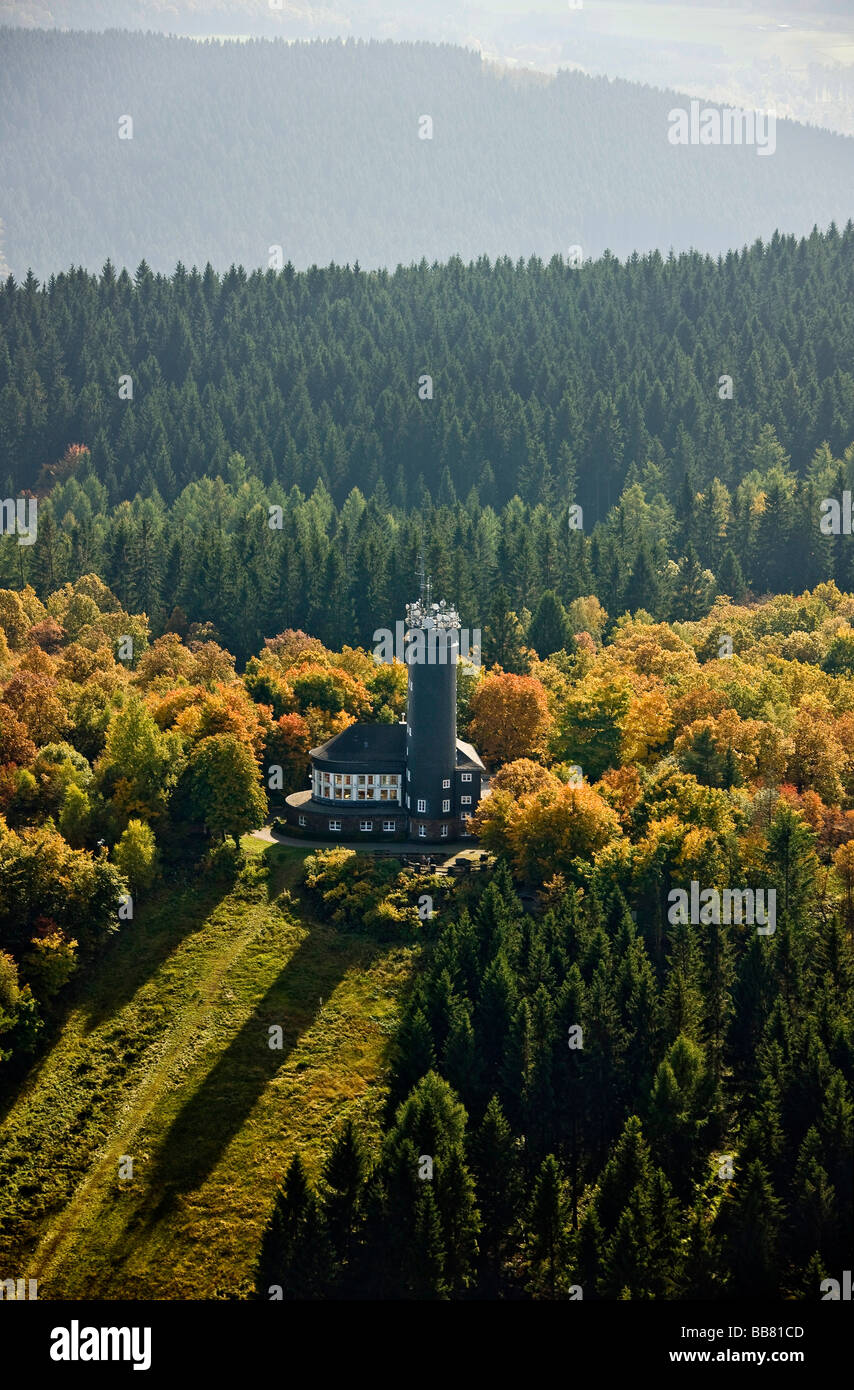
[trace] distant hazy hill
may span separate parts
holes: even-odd
[[[0,202],[6,262],[18,276],[30,265],[41,277],[72,262],[98,268],[109,258],[133,268],[144,258],[157,270],[185,264],[267,266],[270,245],[280,245],[296,266],[358,260],[365,267],[461,255],[549,256],[579,243],[586,254],[690,246],[714,252],[781,231],[803,233],[834,220],[843,224],[854,210],[854,141],[793,124],[778,122],[776,155],[763,157],[750,147],[675,147],[668,142],[668,111],[688,98],[627,83],[564,73],[555,78],[500,74],[470,52],[447,46],[334,42],[218,44],[127,33],[86,34],[4,29],[0,35]],[[419,139],[420,116],[434,119],[433,140]],[[133,139],[119,139],[119,118],[133,116]]]
[[[110,26],[160,32],[272,35],[318,35],[324,32],[379,32],[399,34],[417,29],[423,36],[435,31],[430,26],[442,25],[446,34],[483,29],[484,23],[497,20],[542,33],[544,26],[564,20],[568,4],[566,0],[504,0],[500,8],[485,1],[460,5],[459,0],[421,0],[409,10],[395,0],[276,0],[275,6],[270,0],[0,0],[0,22],[24,26],[104,29]],[[789,19],[806,14],[847,15],[851,0],[737,0],[678,0],[679,8],[777,12]],[[662,9],[662,0],[633,0],[634,5],[653,5]]]

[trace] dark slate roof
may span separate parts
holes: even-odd
[[[408,811],[394,803],[378,802],[352,802],[332,800],[321,801],[313,798],[310,789],[287,795],[285,799],[288,806],[293,810],[339,818],[406,819]]]
[[[456,762],[457,767],[473,767],[481,771],[485,772],[485,767],[474,747],[469,743],[456,739],[456,746],[457,751]]]
[[[358,723],[350,726],[317,748],[310,750],[310,759],[316,763],[334,765],[341,763],[366,771],[383,771],[385,764],[394,764],[388,770],[397,771],[405,760],[406,724],[366,724]]]
[[[327,766],[332,770],[346,770],[367,771],[402,771],[406,749],[406,724],[368,724],[358,723],[352,725],[320,746],[309,751],[313,763]],[[484,772],[485,767],[472,744],[456,739],[456,767],[471,768]]]

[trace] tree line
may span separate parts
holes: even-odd
[[[571,645],[578,630],[609,634],[621,613],[643,611],[656,619],[696,622],[722,593],[737,601],[834,580],[842,591],[854,587],[852,538],[822,531],[823,502],[854,490],[854,445],[835,453],[823,443],[800,475],[771,426],[765,426],[745,459],[745,474],[732,489],[716,475],[700,490],[688,470],[674,492],[656,464],[630,468],[621,494],[604,519],[587,530],[588,513],[570,501],[524,501],[517,495],[499,508],[481,502],[475,490],[459,501],[446,474],[435,499],[423,487],[419,504],[404,510],[393,504],[382,479],[368,495],[356,486],[338,506],[322,481],[309,492],[262,482],[240,455],[229,455],[223,477],[194,480],[168,506],[157,492],[112,507],[91,453],[81,446],[68,451],[38,506],[36,543],[22,546],[14,533],[0,537],[0,583],[18,591],[30,584],[43,600],[62,585],[96,572],[129,612],[144,613],[154,635],[202,630],[245,663],[269,636],[291,627],[313,633],[334,650],[351,643],[370,647],[375,630],[392,627],[413,595],[420,554],[433,580],[433,592],[456,603],[465,625],[480,633],[481,659],[515,673],[527,670],[526,648],[542,657]]]
[[[176,269],[171,276],[155,275],[143,261],[133,277],[107,263],[99,276],[74,268],[41,284],[33,274],[0,288],[0,480],[6,497],[27,489],[45,495],[70,467],[69,446],[86,448],[110,505],[156,493],[170,506],[190,482],[225,475],[234,452],[264,484],[310,491],[321,480],[339,507],[355,485],[369,497],[382,482],[390,503],[401,510],[475,495],[482,506],[501,507],[517,493],[524,502],[577,501],[591,527],[615,504],[631,471],[655,467],[667,500],[675,504],[686,476],[697,491],[717,478],[733,492],[752,469],[753,453],[769,425],[800,478],[823,443],[838,456],[854,437],[851,361],[854,354],[854,225],[801,240],[779,235],[716,260],[698,254],[633,256],[623,265],[611,255],[576,270],[562,260],[450,262],[367,273],[356,267],[258,272]]]

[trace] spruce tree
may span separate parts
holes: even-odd
[[[757,1158],[736,1173],[724,1192],[716,1222],[716,1230],[722,1239],[722,1276],[728,1296],[754,1300],[779,1298],[782,1276],[779,1260],[781,1227],[783,1211],[781,1202],[774,1192],[767,1169]]]
[[[543,1159],[534,1183],[528,1215],[531,1257],[534,1264],[534,1289],[542,1288],[540,1269],[545,1280],[545,1290],[552,1299],[556,1296],[558,1271],[562,1265],[567,1246],[566,1203],[563,1181],[557,1161],[552,1153]]]
[[[697,621],[705,615],[710,603],[709,584],[699,560],[694,546],[689,544],[684,555],[679,560],[675,578],[671,612],[674,620],[692,622]]]
[[[544,590],[532,618],[528,633],[528,642],[542,660],[565,648],[569,639],[567,616],[566,611],[554,590]]]
[[[747,588],[739,559],[731,547],[727,546],[723,551],[718,565],[713,566],[716,577],[716,588],[718,593],[727,595],[736,603],[742,602],[747,594]]]
[[[342,1273],[344,1282],[352,1284],[350,1267],[355,1255],[355,1248],[362,1216],[363,1193],[367,1161],[363,1145],[351,1119],[348,1119],[334,1144],[324,1165],[322,1175],[325,1192],[322,1206],[324,1222],[331,1246],[333,1258]]]
[[[495,1297],[501,1285],[501,1273],[504,1260],[513,1247],[522,1191],[519,1150],[497,1096],[492,1095],[480,1125],[472,1135],[470,1143],[471,1161],[476,1183],[477,1201],[481,1216],[481,1228],[479,1241],[481,1256],[481,1289],[484,1296]]]

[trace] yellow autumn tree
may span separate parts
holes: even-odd
[[[787,764],[786,777],[799,791],[811,789],[816,791],[827,804],[839,804],[843,794],[840,773],[846,762],[845,753],[836,735],[833,714],[826,697],[815,695],[802,698],[797,711],[792,752]]]
[[[632,695],[620,725],[621,741],[621,759],[623,763],[645,763],[666,746],[673,723],[672,713],[664,688],[658,685],[647,690]]]
[[[491,780],[492,795],[499,791],[506,791],[515,799],[546,789],[556,790],[560,785],[559,779],[540,764],[529,758],[519,758],[504,765]]]
[[[833,855],[833,865],[842,887],[844,896],[843,901],[843,908],[846,922],[850,924],[854,918],[854,840],[850,840],[838,848]]]
[[[571,872],[574,860],[589,857],[621,833],[616,813],[595,790],[585,785],[576,786],[562,785],[556,792],[547,790],[522,799],[509,817],[506,834],[515,869],[521,877],[538,882],[558,872]]]

